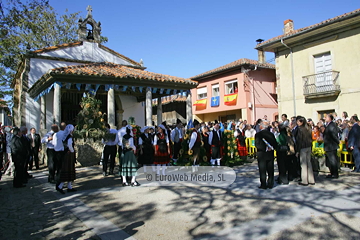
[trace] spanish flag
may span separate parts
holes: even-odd
[[[200,99],[202,100],[198,100],[192,105],[196,106],[196,110],[202,110],[206,108],[207,103],[207,99]]]
[[[237,101],[237,95],[239,94],[235,93],[233,94],[229,94],[224,96],[224,104],[228,106],[236,105]]]

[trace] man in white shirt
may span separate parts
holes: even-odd
[[[171,137],[170,135],[171,140],[173,143],[173,159],[175,165],[178,159],[179,152],[181,148],[181,144],[183,137],[183,126],[182,122],[178,119],[177,118],[177,123],[176,128],[174,128],[171,132]]]
[[[58,127],[57,125],[53,125],[51,128],[51,131],[49,132],[42,138],[41,142],[42,144],[46,144],[47,161],[48,171],[49,171],[48,182],[53,183],[55,183],[55,176],[54,161],[54,157],[55,153],[54,146],[52,142],[54,133],[55,133],[55,130],[58,131]]]
[[[262,119],[264,122],[268,122],[269,124],[270,120],[269,122],[267,115],[264,115],[264,118]]]
[[[222,139],[222,135],[220,131],[220,126],[218,121],[216,119],[215,121],[213,130],[209,132],[209,144],[211,147],[212,154],[211,155],[211,165],[215,165],[215,161],[218,163],[216,164],[220,166],[220,161],[222,157],[221,155],[221,151],[222,143],[221,144]]]
[[[109,174],[111,175],[115,174],[113,172],[115,163],[116,153],[117,151],[116,146],[119,142],[118,131],[115,129],[111,129],[109,124],[106,124],[106,127],[109,133],[115,135],[115,139],[102,139],[102,143],[105,144],[104,149],[104,153],[103,151],[104,156],[103,169],[103,175],[104,177],[108,175],[107,172],[107,165],[109,157],[110,157],[110,163]]]
[[[245,136],[247,138],[254,138],[256,133],[256,130],[251,127],[251,125],[247,125],[246,127]]]
[[[190,139],[189,145],[189,149],[193,151],[193,164],[194,166],[198,166],[199,164],[199,158],[201,143],[201,136],[198,130],[200,129],[200,123],[195,119],[193,123],[195,129],[192,132]]]
[[[289,127],[290,122],[289,121],[287,118],[287,114],[282,114],[281,119],[283,126],[288,127]]]
[[[54,159],[54,168],[55,172],[56,190],[63,194],[65,194],[66,193],[62,190],[64,189],[59,188],[60,182],[61,184],[60,178],[62,166],[63,159],[65,155],[63,142],[66,138],[64,130],[66,126],[63,122],[60,127],[60,131],[53,131],[55,132],[52,139],[52,142],[54,146],[54,152],[55,150]],[[54,124],[53,126],[55,130],[59,129],[57,127],[56,129]]]

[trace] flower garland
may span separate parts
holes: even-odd
[[[232,130],[225,130],[223,134],[223,158],[222,160],[224,165],[229,166],[241,165],[243,162],[238,153],[237,143],[236,138],[234,135],[234,131]]]
[[[79,113],[76,118],[76,127],[74,133],[74,138],[99,138],[99,139],[103,137],[106,131],[105,124],[105,120],[104,119],[106,114],[103,114],[100,110],[101,104],[102,102],[90,94],[86,94],[82,99],[79,106],[83,109]]]
[[[188,129],[184,135],[183,140],[181,144],[181,148],[179,152],[179,157],[177,163],[177,165],[191,166],[192,165],[194,160],[193,155],[193,150],[189,148],[190,139],[194,128],[190,128],[192,129]],[[203,145],[203,141],[200,148],[199,161],[199,165],[206,166],[210,165],[209,160],[207,159],[205,147],[204,149]]]
[[[137,125],[131,125],[132,129],[132,130],[134,141],[135,146],[139,147],[138,146],[138,141],[141,135],[141,127]]]

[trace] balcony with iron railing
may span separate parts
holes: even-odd
[[[335,96],[339,95],[340,91],[340,87],[338,77],[339,79],[339,73],[341,72],[335,71],[328,71],[326,72],[320,73],[306,76],[302,77],[304,82],[303,92],[306,99],[307,98],[313,98],[326,97]]]

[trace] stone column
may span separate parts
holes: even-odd
[[[113,88],[111,88],[108,90],[107,97],[107,108],[108,124],[109,124],[111,128],[115,128],[115,93]]]
[[[186,104],[186,118],[187,122],[186,125],[192,118],[193,120],[192,106],[192,102],[191,93],[190,91],[187,97]]]
[[[146,89],[146,98],[145,102],[146,112],[146,124],[147,126],[151,126],[152,124],[152,94],[151,89],[152,88],[148,87]]]
[[[61,87],[60,85],[55,83],[54,86],[54,95],[53,108],[54,124],[60,125],[61,121]]]
[[[159,125],[163,122],[162,117],[162,98],[160,97],[158,97],[157,102],[158,100],[157,109],[157,125]]]
[[[41,96],[41,101],[40,105],[41,103],[40,110],[41,108],[40,121],[40,129],[46,129],[46,98],[45,96]]]

